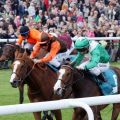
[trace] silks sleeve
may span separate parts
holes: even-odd
[[[48,62],[52,60],[56,55],[59,51],[60,49],[60,43],[57,41],[53,42],[51,45],[51,49],[49,54],[41,59],[39,60],[42,62]]]
[[[34,45],[33,49],[32,54],[31,52],[30,58],[35,58],[38,54],[40,50],[41,46],[40,48],[40,43],[38,42]]]
[[[22,36],[20,35],[19,34],[17,42],[16,43],[16,44],[21,45],[23,40]]]
[[[77,56],[75,58],[72,62],[74,67],[78,66],[80,64],[84,57],[84,55],[79,52],[78,52]]]
[[[85,69],[89,69],[88,70],[92,68],[96,67],[99,62],[100,58],[100,53],[98,49],[96,49],[92,51],[91,54],[91,58],[87,65],[86,64]]]

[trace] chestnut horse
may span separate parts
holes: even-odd
[[[24,84],[27,84],[28,88],[28,95],[30,102],[36,102],[47,101],[59,99],[59,97],[54,95],[53,92],[53,87],[56,81],[55,81],[57,78],[57,73],[56,73],[50,68],[45,64],[34,64],[34,62],[29,58],[29,54],[26,52],[20,51],[16,51],[15,55],[15,59],[13,63],[13,69],[12,74],[10,80],[10,84],[11,82],[12,87],[17,88],[15,87],[23,86],[24,88]],[[54,113],[56,120],[62,120],[61,113],[61,111],[59,110],[55,110],[51,112]],[[41,112],[34,112],[33,115],[34,113],[35,120],[41,120]]]
[[[71,87],[73,96],[75,98],[91,97],[94,96],[101,96],[102,94],[97,84],[93,79],[89,73],[85,71],[81,70],[76,70],[78,69],[74,68],[70,65],[62,65],[59,71],[58,79],[54,87],[54,92],[62,96],[62,94],[66,91]],[[73,116],[73,120],[83,120],[84,116],[85,118],[86,113],[83,109],[81,110],[80,108],[76,108],[74,111]],[[100,110],[101,110],[107,106],[108,105],[102,105],[98,106],[94,106],[93,108],[94,110],[92,111],[96,112],[93,114],[96,115],[95,118],[97,120],[103,120],[101,119]],[[119,116],[120,108],[120,104],[113,104],[113,107],[112,116],[111,120],[117,120],[118,114]],[[118,68],[111,68],[113,69],[117,75],[118,79],[118,92],[120,95],[120,69]]]

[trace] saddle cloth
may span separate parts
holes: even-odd
[[[49,67],[55,72],[56,72],[60,69],[56,67],[49,63],[47,63],[48,67]]]
[[[108,80],[105,82],[101,82],[101,80],[97,80],[98,82],[99,88],[100,86],[101,91],[103,94],[104,95],[109,95],[116,94],[118,91],[118,79],[116,74],[114,70],[110,68],[111,69],[109,69],[102,73],[103,77],[104,75],[105,80]]]
[[[49,63],[47,63],[48,67],[50,67],[53,71],[57,72],[60,68],[61,67],[56,67],[53,65]],[[68,61],[73,61],[75,59],[76,55],[69,55],[69,58],[68,57],[67,60],[69,59],[70,60]]]

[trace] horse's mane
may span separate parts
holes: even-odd
[[[84,79],[85,78],[90,80],[93,81],[93,75],[87,70],[80,70],[76,68],[71,64],[68,62],[67,62],[62,65],[64,66],[68,66],[74,70],[74,72],[75,76],[79,77],[81,74],[81,78],[79,79]]]

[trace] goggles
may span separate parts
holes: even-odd
[[[44,42],[40,42],[40,46],[47,46],[48,44],[48,42],[46,41]]]
[[[30,32],[24,32],[26,33],[21,33],[20,32],[21,36],[25,37],[29,35],[27,34]]]
[[[84,52],[89,49],[87,48],[82,48],[80,49],[76,49],[80,52]]]

